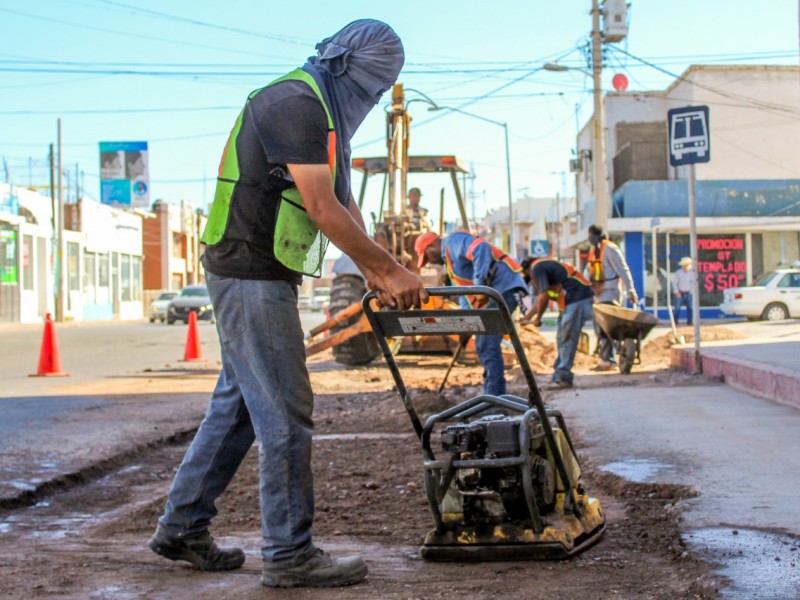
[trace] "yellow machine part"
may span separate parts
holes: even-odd
[[[577,487],[573,487],[579,515],[563,511],[567,492],[558,473],[554,468],[556,496],[554,510],[541,516],[545,526],[539,534],[529,527],[522,527],[513,523],[470,525],[464,524],[463,506],[460,494],[452,487],[447,490],[441,504],[441,517],[448,530],[444,532],[431,531],[426,537],[421,553],[424,558],[430,560],[486,560],[551,559],[566,558],[579,552],[599,539],[605,528],[605,515],[598,499],[579,494]],[[581,475],[581,469],[561,429],[554,428],[555,439],[571,481],[578,482]],[[552,452],[547,447],[547,460],[553,466]]]
[[[594,543],[601,537],[605,529],[605,515],[598,499],[577,494],[577,503],[581,508],[580,515],[564,514],[562,508],[543,516],[545,527],[540,534],[531,529],[509,523],[496,525],[458,526],[451,530],[440,533],[434,530],[428,533],[421,551],[422,557],[427,560],[536,560],[563,559],[575,555]]]

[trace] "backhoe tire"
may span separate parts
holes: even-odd
[[[372,332],[367,332],[356,336],[332,348],[334,360],[342,364],[353,366],[366,365],[373,361],[379,353],[379,347]],[[332,284],[329,308],[331,316],[353,304],[361,300],[366,292],[364,279],[357,275],[344,274],[335,277]],[[359,313],[346,322],[331,329],[331,333],[334,334],[357,322],[361,317],[363,313]]]

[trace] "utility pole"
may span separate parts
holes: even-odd
[[[61,119],[57,119],[57,144],[58,148],[57,171],[57,206],[56,263],[55,270],[56,304],[55,308],[56,318],[56,322],[64,322],[63,255],[63,231],[64,227],[63,223],[64,217],[63,192],[62,144],[62,134]]]
[[[592,0],[592,25],[591,42],[594,111],[593,120],[593,154],[592,158],[593,170],[593,178],[595,189],[595,223],[606,229],[609,211],[609,199],[607,185],[607,176],[602,88],[602,33],[600,29],[600,19],[601,11],[598,0]]]
[[[561,200],[561,196],[558,192],[556,195],[556,228],[555,232],[556,236],[556,258],[560,261],[561,257],[560,253],[561,245],[561,217],[560,208]]]
[[[51,251],[53,258],[53,264],[56,265],[57,255],[57,201],[55,183],[55,163],[54,146],[51,142],[49,145],[49,181],[51,200]],[[54,307],[58,305],[57,276],[57,268],[55,266],[53,280],[53,295]]]

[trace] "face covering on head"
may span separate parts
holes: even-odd
[[[589,234],[588,239],[589,243],[594,246],[595,246],[599,245],[602,240],[602,236],[594,234]]]
[[[318,55],[310,58],[304,69],[319,77],[328,95],[335,124],[340,138],[349,143],[358,127],[369,112],[380,100],[382,96],[395,82],[404,62],[404,52],[402,43],[394,31],[386,24],[376,20],[362,19],[351,23],[335,34],[317,44]]]

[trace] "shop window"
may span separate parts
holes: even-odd
[[[88,304],[96,304],[96,292],[97,282],[96,267],[97,257],[95,253],[85,252],[83,258],[83,293],[84,301]]]
[[[184,235],[180,233],[173,233],[172,256],[175,258],[181,258],[184,256],[183,251],[183,243]]]
[[[131,256],[131,269],[132,291],[132,300],[137,301],[141,301],[141,259],[136,256]]]
[[[72,292],[80,292],[80,272],[79,268],[80,248],[78,244],[73,242],[67,242],[66,276],[68,289],[67,298],[67,309],[71,311],[73,309],[72,304]]]
[[[22,281],[24,290],[34,290],[34,267],[33,244],[33,237],[30,235],[22,235],[22,268],[23,274]]]
[[[109,274],[109,259],[108,254],[97,254],[97,304],[106,304],[110,303]]]
[[[698,239],[698,263],[696,267],[698,278],[701,306],[717,306],[722,302],[724,290],[745,285],[747,267],[744,234],[699,234]],[[653,292],[657,293],[659,306],[664,307],[667,302],[667,278],[671,286],[672,276],[678,268],[681,258],[690,256],[690,236],[683,234],[657,234],[657,276],[653,275],[651,236],[645,234],[644,243],[644,251],[646,276],[645,295],[647,299],[647,306],[652,306]],[[669,244],[669,258],[665,255]]]
[[[132,297],[131,282],[131,259],[130,255],[122,254],[120,256],[120,281],[121,301],[131,301]]]
[[[79,263],[80,249],[78,244],[73,242],[67,242],[67,276],[68,290],[72,292],[76,292],[80,290],[79,286],[80,278]]]

